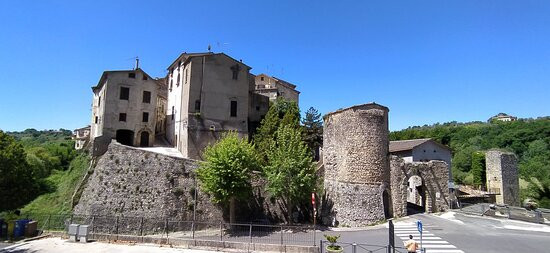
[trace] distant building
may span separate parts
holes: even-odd
[[[223,53],[182,53],[168,68],[168,75],[167,126],[166,135],[168,142],[178,149],[186,158],[201,159],[202,152],[205,147],[219,139],[224,132],[233,131],[246,138],[252,130],[250,125],[257,125],[262,116],[267,112],[268,98],[254,94],[254,83],[249,72],[251,68],[242,62],[238,61]]]
[[[79,150],[85,147],[89,143],[90,137],[90,125],[87,126],[82,128],[76,129],[73,132],[73,140],[75,140],[75,149],[78,150]]]
[[[111,139],[116,139],[119,143],[132,146],[152,146],[155,140],[155,131],[157,115],[157,99],[159,91],[159,83],[141,69],[138,68],[134,70],[105,71],[102,75],[97,85],[92,87],[93,93],[92,117],[91,132],[91,138],[94,143],[94,153],[103,153]]]
[[[488,120],[488,122],[497,121],[502,121],[506,122],[515,121],[517,120],[517,117],[512,116],[505,113],[500,113],[492,117]]]
[[[264,74],[260,74],[255,77],[255,87],[256,93],[269,97],[270,101],[276,100],[279,96],[287,100],[292,101],[299,103],[299,96],[300,92],[296,90],[296,85],[290,83],[281,79],[271,76]]]
[[[437,160],[446,162],[448,166],[449,170],[449,180],[452,181],[451,170],[450,171],[451,165],[452,154],[450,148],[431,139],[426,138],[424,139],[401,140],[399,141],[390,141],[389,148],[390,154],[398,156],[404,159],[404,161],[409,163],[416,162],[424,162],[432,160]]]

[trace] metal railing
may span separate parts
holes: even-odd
[[[144,241],[143,236],[155,239],[177,240],[177,239],[251,243],[309,246],[317,246],[316,231],[312,225],[272,225],[248,223],[229,223],[222,221],[199,221],[181,220],[166,218],[156,218],[112,216],[78,215],[74,214],[25,214],[23,217],[38,221],[38,229],[45,231],[67,231],[68,225],[73,223],[90,225],[90,238],[95,239],[107,237],[116,239],[120,238]]]
[[[550,210],[546,209],[540,209],[530,210],[520,207],[483,203],[462,207],[460,210],[464,213],[477,215],[484,216],[490,216],[506,218],[513,220],[518,220],[542,224],[547,223],[550,219]]]
[[[370,244],[354,243],[342,242],[338,242],[333,245],[341,246],[342,252],[349,253],[366,253],[364,252],[371,253],[408,253],[407,249],[403,247],[393,247],[389,245],[378,245]],[[319,252],[321,253],[332,252],[326,248],[331,244],[327,241],[321,240],[319,243]],[[418,252],[426,253],[425,248],[423,251],[419,250]]]

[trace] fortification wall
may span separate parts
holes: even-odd
[[[324,141],[323,150],[325,201],[323,209],[323,222],[328,225],[338,225],[361,226],[371,224],[386,218],[386,214],[391,208],[389,198],[389,192],[388,133],[388,108],[372,103],[355,106],[337,111],[324,116]]]
[[[489,191],[493,192],[497,192],[501,193],[495,196],[497,204],[503,204],[515,206],[520,206],[519,191],[519,183],[517,161],[517,157],[513,153],[494,150],[486,151],[486,184]]]
[[[393,204],[393,217],[407,216],[407,197],[418,189],[410,188],[408,183],[411,178],[421,184],[420,188],[422,192],[417,192],[414,197],[415,202],[423,202],[425,205],[425,209],[427,213],[438,212],[442,212],[447,210],[449,206],[449,197],[448,180],[449,176],[448,167],[446,163],[442,161],[419,162],[405,163],[403,159],[397,156],[391,156],[390,160],[391,180],[391,188]]]
[[[193,219],[193,198],[195,189],[194,171],[197,167],[197,161],[172,157],[146,151],[122,145],[112,141],[105,154],[100,157],[77,204],[74,209],[74,214],[119,216],[154,218],[170,218],[188,220]],[[222,212],[220,208],[212,204],[209,197],[198,190],[198,195],[196,211],[196,220],[221,220]]]

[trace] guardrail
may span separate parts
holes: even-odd
[[[489,216],[505,218],[513,220],[518,220],[536,223],[544,224],[550,222],[550,210],[546,209],[541,209],[529,210],[524,208],[504,205],[499,205],[485,203],[477,204],[460,208],[461,212],[469,214],[484,216]]]

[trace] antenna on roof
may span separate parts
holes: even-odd
[[[209,43],[208,47],[208,51],[211,52],[211,45]]]
[[[139,67],[139,58],[137,55],[135,58],[135,69],[136,71]]]

